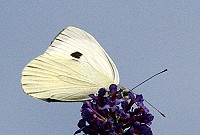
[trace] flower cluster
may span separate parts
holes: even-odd
[[[115,84],[111,84],[108,92],[106,89],[102,88],[98,91],[98,95],[96,97],[93,93],[88,96],[91,97],[93,101],[85,101],[82,106],[81,113],[82,118],[78,123],[79,130],[78,130],[74,133],[77,134],[81,132],[83,132],[88,135],[119,135],[117,134],[124,135],[153,135],[150,127],[149,127],[154,117],[154,116],[150,114],[148,109],[144,106],[143,102],[144,100],[142,96],[143,95],[138,95],[131,92],[127,92],[126,95],[122,95],[124,94],[123,90],[121,90],[117,91],[117,87]]]

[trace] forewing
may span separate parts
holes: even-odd
[[[75,27],[68,27],[60,32],[55,38],[47,50],[46,53],[59,55],[63,55],[63,57],[67,57],[68,58],[70,57],[74,59],[80,60],[84,62],[90,63],[93,67],[113,79],[116,84],[119,84],[119,74],[117,69],[114,63],[105,51],[95,39],[95,38],[85,31]],[[77,54],[77,56],[72,56],[73,52]],[[82,54],[81,55],[81,56],[78,55]]]

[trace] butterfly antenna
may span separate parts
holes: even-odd
[[[167,71],[167,69],[164,69],[164,70],[150,77],[136,86],[129,91],[131,91],[144,83],[156,76]],[[146,102],[152,107],[160,114],[164,117],[166,117],[166,115],[160,111],[158,109],[145,99],[143,100]]]
[[[161,115],[164,117],[166,117],[166,115],[160,111],[158,109],[145,99],[143,100],[146,102],[152,107]]]
[[[167,71],[167,69],[164,70],[150,77],[136,86],[129,91],[131,91],[144,83],[156,76]]]

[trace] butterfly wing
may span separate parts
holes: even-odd
[[[116,66],[108,55],[95,39],[91,35],[84,31],[80,29],[73,27],[68,27],[59,33],[44,54],[36,58],[29,63],[24,69],[22,73],[22,86],[24,90],[27,94],[40,99],[48,101],[81,101],[89,99],[87,94],[96,93],[98,89],[104,87],[108,87],[112,83],[119,84],[119,75]]]
[[[47,50],[46,53],[61,55],[65,57],[71,57],[72,55],[74,53],[79,53],[83,55],[80,57],[81,61],[84,61],[89,63],[96,69],[102,72],[110,77],[118,84],[119,82],[119,74],[117,69],[114,63],[105,51],[95,39],[95,38],[85,31],[75,27],[68,27],[59,33],[54,40]],[[72,58],[76,58],[74,57],[72,57]]]

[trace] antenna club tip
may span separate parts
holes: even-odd
[[[164,69],[162,72],[162,73],[168,71],[168,69]]]
[[[166,115],[162,113],[159,113],[164,117],[166,117]]]

